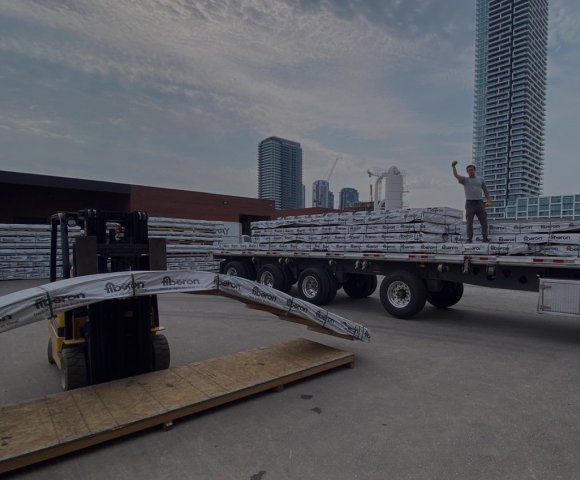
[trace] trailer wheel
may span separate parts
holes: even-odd
[[[376,290],[377,284],[377,279],[376,275],[370,274],[357,274],[355,275],[350,275],[343,285],[343,289],[346,294],[352,298],[365,298],[371,295]]]
[[[156,334],[152,336],[153,352],[153,356],[154,370],[161,370],[168,369],[170,364],[170,349],[169,344],[167,339],[164,335],[160,334]]]
[[[53,365],[56,363],[53,357],[52,350],[52,339],[49,337],[48,341],[47,352],[48,363],[52,365]]]
[[[286,293],[291,289],[291,281],[286,273],[278,264],[267,264],[259,269],[257,276],[257,282]]]
[[[231,261],[226,263],[223,269],[223,274],[231,276],[236,276],[242,278],[246,278],[246,279],[250,278],[252,272],[250,272],[248,266],[245,262],[239,261]]]
[[[299,298],[316,305],[325,305],[330,299],[331,287],[329,275],[326,270],[319,268],[308,268],[300,273],[298,281],[298,294]]]
[[[463,283],[453,282],[443,282],[443,287],[441,291],[437,292],[427,292],[427,301],[432,305],[438,308],[445,308],[450,307],[459,302],[463,295],[464,289]]]
[[[67,348],[64,348],[60,354],[61,356],[61,368],[60,372],[61,376],[61,386],[64,391],[76,389],[87,385],[88,381],[87,376],[87,363],[84,348],[80,347],[71,347]]]
[[[398,318],[406,319],[410,318],[421,311],[425,304],[427,296],[427,291],[424,281],[418,276],[410,272],[403,270],[385,277],[381,285],[380,292],[381,303],[388,313]]]

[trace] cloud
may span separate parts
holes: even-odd
[[[143,98],[143,106],[160,110],[165,116],[182,116],[183,123],[202,116],[208,128],[219,129],[227,117],[258,135],[273,130],[306,142],[311,131],[321,125],[350,132],[362,139],[380,139],[407,134],[438,131],[442,126],[424,122],[396,95],[385,94],[385,86],[375,82],[380,75],[386,81],[405,65],[425,62],[424,47],[434,41],[434,35],[397,35],[388,31],[368,17],[378,4],[365,10],[366,14],[337,16],[337,10],[326,5],[314,14],[306,10],[297,10],[286,3],[255,0],[243,2],[204,2],[144,1],[138,3],[118,0],[97,2],[14,2],[3,12],[9,19],[37,29],[46,41],[40,42],[32,34],[15,34],[0,41],[0,50],[65,67],[87,76],[116,81],[126,89],[149,89],[154,93]],[[171,95],[183,97],[183,105],[165,104],[166,97]],[[414,2],[413,11],[422,12],[429,2]],[[364,9],[364,4],[345,7],[349,11]],[[395,3],[387,12],[387,17],[401,6]]]
[[[564,0],[551,0],[549,14],[550,23],[549,28],[549,47],[555,50],[565,45],[578,45],[580,42],[580,5],[576,2],[572,2]]]
[[[78,144],[82,143],[82,139],[62,131],[62,126],[51,120],[37,120],[10,118],[3,115],[0,119],[0,132],[11,136],[15,135],[19,135],[40,137],[51,140],[65,141]]]
[[[238,179],[226,188],[237,194],[255,192],[257,142],[270,135],[279,135],[303,143],[305,183],[325,177],[335,156],[342,158],[334,177],[334,184],[367,190],[366,168],[394,165],[407,169],[413,179],[411,197],[431,194],[438,197],[444,191],[449,159],[470,160],[473,93],[474,2],[454,0],[444,3],[426,0],[244,0],[139,0],[21,0],[4,3],[0,15],[0,75],[6,88],[0,91],[4,117],[14,119],[0,133],[19,129],[19,135],[54,142],[62,139],[61,157],[78,171],[97,173],[94,161],[117,180],[196,188],[199,177],[194,171],[205,171],[204,189],[220,189],[226,174]],[[552,48],[560,48],[553,67],[567,76],[569,47],[578,43],[577,23],[567,18],[571,1],[556,0],[551,20],[557,33],[551,36]],[[41,148],[30,150],[26,142],[12,143],[12,153],[42,165]],[[79,142],[78,149],[67,150],[66,143]],[[143,171],[135,172],[133,164],[143,165]]]

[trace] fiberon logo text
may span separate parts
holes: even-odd
[[[50,298],[50,301],[46,298],[36,301],[34,305],[36,309],[40,309],[48,307],[51,303],[54,304],[58,304],[66,302],[85,298],[85,294],[81,293],[77,294],[73,294],[64,296],[58,296]]]
[[[240,285],[228,279],[229,280],[222,280],[218,278],[218,282],[217,283],[218,287],[222,286],[231,288],[235,290],[239,290],[240,289]]]
[[[173,279],[169,276],[165,276],[162,280],[162,285],[165,286],[186,286],[199,285],[200,283],[199,279],[196,278],[192,279]]]
[[[304,313],[308,313],[308,309],[302,305],[301,305],[294,300],[292,299],[287,299],[286,304],[286,305],[292,309],[298,310]]]
[[[140,288],[144,288],[145,286],[144,282],[130,282],[125,284],[117,285],[110,282],[105,285],[105,289],[106,293],[113,293],[130,290],[134,290]]]
[[[262,290],[255,286],[252,290],[252,295],[262,298],[266,299],[272,302],[276,302],[278,298],[274,295],[268,292]]]

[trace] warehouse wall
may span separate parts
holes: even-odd
[[[213,194],[208,193],[139,186],[131,186],[130,203],[130,209],[146,211],[152,216],[161,216],[179,218],[186,218],[202,220],[217,220],[235,222],[239,222],[247,217],[272,218],[275,213],[274,202],[269,200]]]
[[[127,211],[136,210],[145,211],[154,216],[243,223],[244,230],[249,229],[249,222],[273,217],[275,213],[274,202],[270,200],[159,188],[91,180],[14,172],[0,171],[0,223],[45,223],[51,215],[59,211],[75,211],[88,208],[93,208],[112,211]]]
[[[74,211],[86,208],[95,208],[124,211],[129,207],[129,194],[69,189],[61,189],[54,187],[27,185],[16,185],[0,183],[0,223],[46,223],[51,215],[59,211]]]

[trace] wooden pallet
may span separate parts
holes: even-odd
[[[304,339],[298,339],[273,346],[247,351],[138,376],[51,395],[36,400],[0,407],[0,474],[85,448],[155,426],[169,426],[176,419],[271,389],[281,389],[285,384],[345,365],[352,366],[354,362],[353,354]]]

